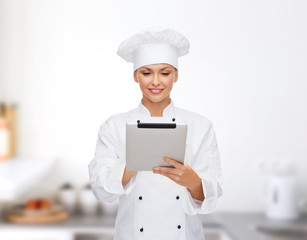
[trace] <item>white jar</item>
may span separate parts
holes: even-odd
[[[65,188],[61,188],[59,191],[58,195],[58,199],[61,205],[70,213],[74,213],[75,211],[77,199],[76,192],[74,188],[68,188],[70,189]]]
[[[85,188],[81,190],[79,195],[79,199],[82,213],[88,215],[96,215],[98,211],[98,201],[94,195],[91,189]]]

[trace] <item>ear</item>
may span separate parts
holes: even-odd
[[[178,78],[178,70],[175,70],[175,78],[174,82],[177,82]]]
[[[138,82],[137,76],[136,73],[137,75],[137,70],[136,70],[133,75],[134,76],[134,80],[137,84]]]

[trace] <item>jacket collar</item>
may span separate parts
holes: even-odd
[[[171,98],[170,101],[170,102],[163,111],[162,117],[151,117],[150,111],[142,104],[142,99],[140,102],[138,108],[137,108],[140,113],[146,117],[151,118],[171,118],[169,119],[175,118],[174,112],[175,113],[174,109],[175,107],[173,102]]]

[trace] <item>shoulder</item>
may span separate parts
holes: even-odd
[[[177,108],[178,115],[181,116],[180,122],[181,120],[189,125],[188,126],[188,135],[189,141],[193,142],[196,144],[201,142],[203,138],[210,139],[214,139],[215,137],[215,131],[212,122],[208,117],[196,112],[192,111],[182,108]]]
[[[121,126],[123,126],[126,121],[129,117],[130,115],[137,111],[135,110],[137,109],[134,109],[124,112],[117,113],[110,116],[100,125],[100,129],[105,128],[117,129]]]
[[[116,128],[117,125],[121,122],[125,115],[125,113],[118,113],[114,114],[110,116],[102,123],[101,122],[100,129],[103,128]]]
[[[196,125],[198,127],[202,127],[206,129],[208,129],[212,126],[212,122],[208,117],[196,112],[185,109],[180,107],[176,107],[176,112],[180,115],[178,116],[182,116],[186,122],[193,126],[194,125]]]

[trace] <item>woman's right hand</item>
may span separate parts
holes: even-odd
[[[125,168],[127,167],[125,167],[123,176],[122,181],[122,185],[125,186],[126,184],[132,177],[137,171],[130,171]]]

